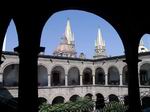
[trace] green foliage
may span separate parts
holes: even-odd
[[[40,106],[39,112],[91,112],[93,109],[94,105],[93,101],[92,101],[89,99],[81,98],[75,102],[70,102],[72,101],[65,103],[58,104],[52,105],[51,105],[44,103],[44,104]]]
[[[120,102],[115,102],[115,101],[107,103],[103,109],[99,111],[102,112],[126,112],[128,108],[128,106],[126,106],[122,103]]]

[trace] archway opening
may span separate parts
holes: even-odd
[[[119,100],[117,96],[113,94],[110,94],[109,97],[109,102],[116,101],[114,102],[119,102]]]
[[[52,102],[52,105],[57,104],[64,103],[65,99],[65,98],[61,96],[58,96],[54,98]]]
[[[57,66],[52,69],[51,78],[51,85],[54,86],[61,86],[65,85],[65,73],[64,68],[61,67],[61,66]]]
[[[39,97],[38,100],[38,104],[39,106],[43,104],[43,103],[47,103],[47,99],[43,97]]]
[[[74,67],[70,69],[68,73],[68,85],[79,85],[80,83],[80,78],[79,69],[76,67]]]
[[[5,52],[7,51],[8,52],[14,52],[14,48],[18,46],[18,38],[16,29],[15,24],[13,20],[11,20],[9,25],[5,36],[2,50]]]
[[[124,97],[124,105],[128,106],[129,104],[129,96],[127,95],[125,96]]]
[[[97,95],[96,93],[96,109],[98,109],[98,110],[103,108],[105,105],[104,100],[104,96],[102,94],[98,93]]]
[[[150,97],[148,96],[146,96],[142,98],[142,107],[143,109],[150,108]]]
[[[150,63],[146,63],[142,65],[141,64],[140,71],[140,84],[143,85],[150,85]]]
[[[92,100],[93,95],[89,93],[85,95],[85,98]]]
[[[47,70],[44,66],[40,65],[38,67],[38,86],[48,86],[48,82],[49,78],[48,80],[48,74]]]
[[[128,83],[128,74],[129,76],[128,71],[127,65],[123,67],[122,75],[123,85],[127,85]],[[121,80],[121,79],[120,78],[120,80]]]
[[[141,54],[145,53],[150,51],[150,34],[144,34],[141,38],[138,49],[138,53]],[[140,55],[139,56],[140,58]]]
[[[103,69],[101,68],[97,68],[95,72],[95,84],[100,84],[104,85],[105,83],[105,74]]]
[[[19,65],[17,64],[10,64],[12,65],[8,65],[4,70],[3,77],[3,85],[6,86],[11,87],[18,86],[18,81],[19,69]]]
[[[78,95],[74,95],[72,96],[71,96],[69,100],[73,102],[75,102],[81,97]]]
[[[83,84],[86,85],[91,85],[93,80],[92,79],[92,70],[89,68],[85,68],[83,72]]]
[[[48,54],[56,56],[68,57],[72,57],[73,56],[69,54],[72,53],[76,53],[76,57],[82,58],[86,58],[90,59],[94,57],[102,58],[105,54],[108,57],[123,55],[124,54],[123,45],[119,36],[115,29],[112,26],[112,25],[102,18],[92,13],[84,11],[78,10],[64,10],[55,13],[50,17],[44,27],[42,34],[41,42],[41,46],[43,46],[47,49],[45,49],[45,54]],[[100,41],[102,36],[102,38],[103,42],[98,42],[99,39],[96,37],[100,37]],[[68,44],[72,44],[73,45],[69,45],[63,43],[67,41]],[[85,42],[85,38],[83,37],[86,37],[86,45]],[[63,39],[65,37],[68,39]],[[112,51],[112,47],[113,45],[113,49]],[[75,52],[71,51],[75,50]],[[70,30],[69,31],[69,32],[66,31]],[[90,43],[92,42],[93,44]],[[95,47],[94,45],[95,42]]]
[[[119,85],[120,79],[120,77],[118,69],[115,67],[110,67],[108,70],[108,84],[113,85]]]

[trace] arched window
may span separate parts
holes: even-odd
[[[123,85],[127,85],[128,83],[128,70],[127,66],[124,66],[123,68],[122,75]],[[120,78],[120,80],[121,80],[121,79]]]
[[[115,67],[110,67],[108,71],[108,84],[113,85],[119,85],[120,79],[120,78],[119,75],[120,77],[118,69]]]
[[[18,79],[19,69],[19,65],[17,64],[10,64],[12,65],[8,65],[4,70],[3,77],[3,85],[6,86],[18,86]]]
[[[74,67],[70,69],[68,73],[68,85],[79,85],[80,83],[80,76],[78,68]]]
[[[100,84],[104,85],[105,83],[105,74],[103,69],[101,68],[97,68],[95,72],[95,84]]]
[[[90,68],[86,68],[85,70],[84,68],[83,75],[83,84],[85,85],[92,84],[92,70]]]
[[[148,63],[143,64],[140,68],[140,84],[143,85],[150,85],[150,64]]]
[[[65,73],[64,68],[61,67],[61,66],[57,66],[53,68],[51,75],[52,75],[51,80],[51,85],[54,86],[60,86],[65,85]]]
[[[58,96],[54,98],[52,102],[52,105],[57,104],[64,103],[65,98],[61,96]]]
[[[38,85],[41,86],[48,86],[48,74],[47,70],[44,66],[40,65],[39,67],[38,65]]]

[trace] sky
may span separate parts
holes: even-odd
[[[75,43],[75,47],[78,57],[81,52],[83,52],[86,56],[86,58],[93,58],[94,53],[94,47],[95,49],[94,43],[96,39],[98,30],[98,28],[100,28],[102,32],[103,39],[105,40],[106,48],[106,52],[107,56],[114,56],[123,55],[124,53],[124,48],[121,40],[118,34],[114,28],[106,21],[102,18],[98,16],[88,12],[76,10],[67,10],[65,11],[61,11],[56,13],[51,16],[45,25],[42,32],[41,39],[41,46],[46,48],[45,49],[45,54],[48,55],[52,55],[53,52],[57,46],[60,42],[63,35],[64,34],[67,21],[67,18],[69,18],[71,24],[72,32],[74,33]],[[6,51],[13,51],[14,47],[18,46],[18,42],[16,30],[14,23],[11,21],[6,33],[7,37],[6,42]],[[143,40],[146,47],[150,49],[150,35],[147,34],[143,36]]]

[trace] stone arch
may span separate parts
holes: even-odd
[[[92,100],[93,95],[91,93],[87,93],[84,97],[88,99]]]
[[[65,98],[61,96],[58,96],[54,98],[52,102],[52,105],[57,104],[64,103],[65,99]]]
[[[5,68],[9,66],[10,65],[14,65],[12,64],[19,65],[19,63],[15,62],[9,62],[7,63],[2,63],[4,64],[1,69],[1,72],[4,73]]]
[[[48,71],[46,67],[42,65],[39,65],[38,68],[38,86],[48,86],[48,79],[49,81],[48,76]]]
[[[150,97],[148,96],[146,96],[142,98],[142,107],[143,109],[150,108]]]
[[[80,85],[80,76],[79,69],[77,67],[73,67],[69,69],[68,74],[68,85]]]
[[[81,68],[78,67],[80,66],[72,65],[74,66],[70,66],[67,71],[67,74],[71,68],[77,68],[79,70],[79,74],[81,74]]]
[[[61,66],[56,66],[52,69],[51,76],[51,85],[54,86],[61,86],[65,85],[65,71],[63,67]]]
[[[77,101],[80,97],[79,95],[72,95],[69,100],[73,102]]]
[[[150,85],[150,63],[145,63],[141,65],[140,68],[140,84],[143,85]]]
[[[109,97],[109,102],[116,101],[114,102],[119,102],[119,101],[118,97],[114,94],[111,94],[107,97]]]
[[[140,75],[140,69],[143,64],[150,63],[150,61],[145,61],[145,60],[141,62],[139,62],[138,67],[138,72]]]
[[[104,85],[105,83],[105,74],[104,70],[100,67],[98,67],[95,71],[95,84],[100,84]]]
[[[46,68],[48,75],[52,72],[50,71],[49,70],[48,64],[47,66],[46,64],[42,62],[43,63],[38,63],[38,66],[44,66],[42,67]]]
[[[47,103],[48,102],[46,98],[42,97],[38,97],[38,105],[42,105],[43,103]]]
[[[102,109],[105,105],[104,101],[104,97],[101,93],[97,93],[96,96],[96,109]]]
[[[92,69],[90,68],[85,68],[83,71],[83,85],[87,85],[92,84],[93,79],[92,78]]]
[[[123,85],[127,85],[128,83],[128,74],[129,76],[128,71],[127,65],[123,67],[122,75],[122,79],[119,79],[123,81]]]
[[[111,66],[110,68],[109,66],[108,73],[108,84],[113,85],[119,85],[120,79],[120,77],[119,72],[117,67],[113,66]]]
[[[3,85],[6,86],[18,86],[18,82],[19,68],[19,64],[10,64],[6,67],[5,68],[3,72]]]

